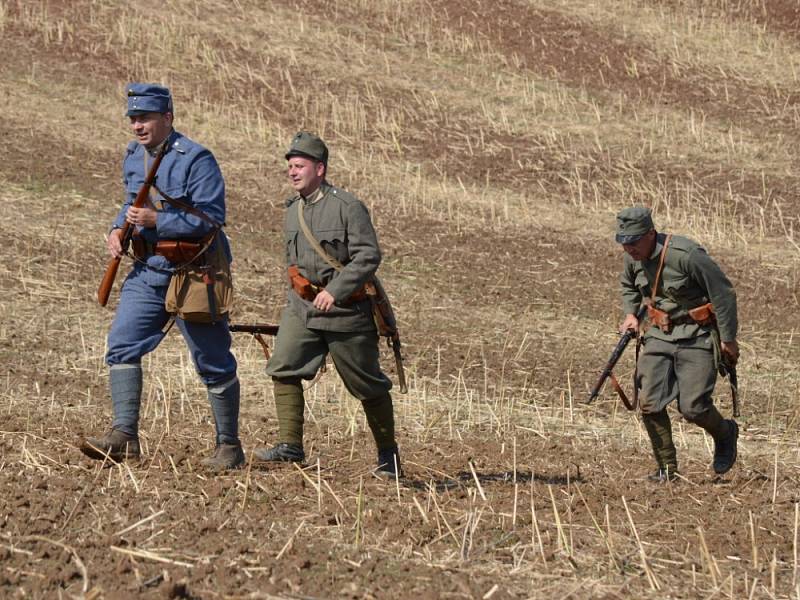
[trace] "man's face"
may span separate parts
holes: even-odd
[[[291,156],[288,160],[288,165],[287,172],[291,185],[297,192],[306,197],[317,189],[323,181],[325,172],[325,167],[323,163],[303,156]]]
[[[149,112],[144,114],[131,116],[129,117],[132,131],[138,142],[149,149],[156,147],[168,136],[172,129],[173,113],[165,113]]]
[[[655,248],[656,242],[656,231],[653,229],[636,241],[630,244],[622,244],[623,249],[636,261],[642,261],[648,259],[652,254]]]

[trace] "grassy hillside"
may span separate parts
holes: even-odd
[[[398,597],[536,598],[703,597],[800,598],[798,551],[800,336],[800,146],[800,7],[788,0],[333,0],[321,2],[174,1],[143,6],[108,0],[0,1],[2,137],[0,228],[0,357],[7,368],[0,394],[0,481],[6,492],[0,500],[0,587],[7,595],[113,597]],[[111,422],[103,351],[118,292],[104,310],[93,299],[106,261],[103,237],[121,202],[120,164],[128,133],[123,86],[129,81],[160,81],[174,92],[177,129],[213,150],[226,177],[239,321],[276,321],[285,300],[282,236],[285,148],[297,129],[317,131],[331,147],[330,180],[360,196],[369,206],[385,253],[381,272],[400,317],[411,390],[394,396],[408,481],[397,487],[372,479],[373,449],[359,404],[347,395],[333,369],[307,394],[307,469],[285,468],[212,477],[195,467],[213,445],[213,426],[202,387],[176,331],[146,360],[142,434],[146,453],[140,465],[101,467],[82,458],[74,442]],[[658,228],[700,240],[736,283],[740,305],[742,432],[739,463],[729,476],[715,480],[708,466],[714,443],[673,413],[684,481],[661,488],[643,481],[652,461],[645,431],[609,392],[589,408],[580,403],[614,344],[620,315],[617,282],[622,255],[613,238],[615,212],[634,203],[652,206]],[[246,450],[273,441],[278,426],[260,347],[246,336],[234,340],[243,392],[241,428]],[[730,411],[726,382],[720,381],[717,395],[724,414]],[[633,356],[625,356],[619,378],[629,380]]]

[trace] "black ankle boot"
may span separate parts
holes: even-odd
[[[378,451],[378,465],[374,473],[381,477],[386,477],[390,478],[403,477],[398,448],[399,447],[396,446]]]
[[[253,453],[254,460],[258,462],[302,462],[306,459],[302,446],[281,442],[270,448],[257,448]]]
[[[729,428],[729,435],[719,441],[715,440],[715,448],[713,466],[715,473],[719,474],[723,474],[729,471],[735,463],[737,457],[738,425],[734,420],[728,420]]]

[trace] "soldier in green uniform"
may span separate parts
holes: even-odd
[[[291,285],[288,294],[288,304],[283,311],[274,351],[267,365],[267,374],[272,377],[279,427],[277,445],[254,451],[254,460],[264,462],[285,461],[300,462],[305,459],[303,447],[304,399],[301,381],[312,379],[329,353],[348,391],[361,401],[378,450],[378,475],[399,476],[400,463],[394,428],[394,413],[390,391],[392,384],[379,365],[378,336],[369,301],[362,287],[375,273],[382,259],[377,239],[366,205],[351,194],[326,182],[328,150],[321,138],[302,131],[294,137],[286,154],[290,182],[297,194],[288,200],[285,221],[286,258]],[[344,267],[338,270],[321,253],[327,254]],[[316,250],[311,235],[321,247]],[[303,232],[303,221],[309,231]]]
[[[677,476],[677,458],[667,406],[676,398],[678,409],[686,420],[701,426],[715,441],[713,468],[718,475],[729,471],[735,462],[737,454],[738,425],[733,419],[724,419],[714,405],[712,398],[719,361],[724,360],[734,365],[738,359],[736,293],[728,278],[700,245],[686,237],[656,233],[649,208],[633,207],[622,210],[617,216],[616,241],[622,245],[625,252],[621,282],[624,319],[620,331],[640,330],[636,314],[643,300],[647,305],[650,326],[643,335],[643,345],[637,366],[636,384],[639,389],[642,418],[653,448],[658,469],[649,477],[657,481],[671,480]]]

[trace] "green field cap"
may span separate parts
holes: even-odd
[[[328,161],[328,149],[324,142],[316,135],[306,132],[301,131],[295,135],[285,156],[287,160],[293,156],[305,156],[321,162],[326,165]]]
[[[624,209],[617,214],[617,224],[616,241],[621,244],[630,244],[636,242],[644,235],[654,228],[650,209],[645,207],[638,206]]]

